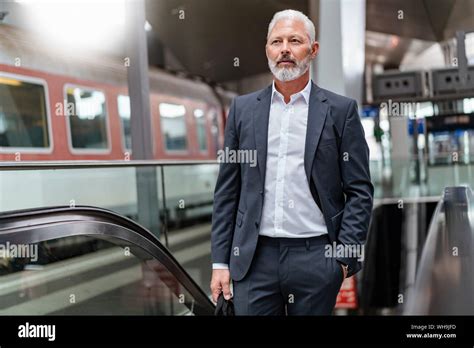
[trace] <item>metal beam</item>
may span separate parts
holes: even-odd
[[[134,160],[138,160],[153,159],[153,145],[150,110],[149,93],[148,60],[148,56],[146,32],[144,28],[145,22],[145,5],[143,0],[136,0],[134,1],[126,1],[127,24],[126,47],[127,56],[125,62],[128,69],[128,87],[130,99],[131,113],[131,132],[132,154]]]
[[[468,72],[468,63],[466,55],[465,40],[465,31],[456,31],[457,51],[457,63],[459,74],[460,81],[463,87],[465,87],[467,82]]]
[[[154,155],[153,151],[152,122],[150,111],[149,86],[149,75],[147,41],[145,26],[145,5],[144,0],[126,1],[127,24],[126,47],[127,56],[125,62],[128,67],[128,84],[131,112],[131,131],[132,159],[137,160],[148,160],[153,159]],[[159,220],[158,181],[156,167],[141,167],[136,169],[138,220],[140,224],[151,231],[157,236],[159,235]]]

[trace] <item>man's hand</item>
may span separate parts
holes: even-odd
[[[230,271],[227,269],[214,269],[212,272],[212,277],[210,287],[213,301],[216,303],[219,295],[222,291],[224,294],[224,299],[229,300],[232,296],[230,289]]]

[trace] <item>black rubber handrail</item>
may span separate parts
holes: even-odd
[[[172,166],[207,165],[217,165],[220,163],[216,160],[132,160],[128,161],[124,160],[115,160],[107,161],[98,160],[94,161],[23,161],[19,162],[11,161],[0,161],[0,170],[22,171],[27,170],[41,170],[62,169],[66,170],[71,169],[106,168],[120,168],[129,167],[133,168],[146,167],[157,167],[161,166],[166,167]]]
[[[196,301],[193,305],[193,313],[200,315],[213,315],[215,306],[203,291],[187,273],[175,258],[161,243],[155,235],[134,221],[107,209],[89,206],[57,206],[51,207],[20,210],[0,213],[0,244],[7,241],[11,243],[26,244],[36,243],[53,239],[80,235],[102,237],[111,237],[133,245],[143,250],[156,259],[178,280]]]
[[[433,216],[417,270],[414,289],[408,298],[405,314],[428,315],[474,315],[474,252],[474,201],[472,191],[469,187],[446,187],[443,197],[439,203]]]

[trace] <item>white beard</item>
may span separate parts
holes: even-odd
[[[292,67],[288,67],[278,68],[277,63],[274,61],[268,58],[268,65],[273,75],[279,80],[285,82],[294,80],[298,78],[304,74],[308,69],[310,64],[311,58],[310,54],[301,61],[300,62],[296,61],[296,65]]]

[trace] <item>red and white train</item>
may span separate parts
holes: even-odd
[[[130,108],[127,81],[127,57],[112,58],[88,52],[82,52],[48,45],[31,34],[13,27],[0,24],[0,161],[108,160],[130,159]],[[204,82],[183,77],[155,68],[150,68],[150,105],[155,159],[196,160],[215,159],[217,150],[222,145],[224,116],[234,94],[220,89],[214,89]]]

